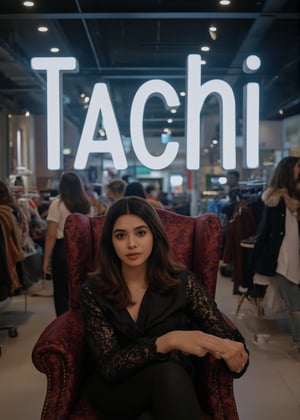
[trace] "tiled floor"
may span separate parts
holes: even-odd
[[[256,306],[248,301],[244,301],[238,314],[235,314],[239,297],[232,295],[232,283],[230,278],[218,278],[217,295],[216,299],[220,308],[229,316],[245,337],[250,351],[250,363],[247,373],[241,378],[235,381],[235,393],[240,420],[300,420],[300,355],[294,347],[288,325],[287,317],[283,314],[279,315],[267,313],[263,316],[258,316]]]
[[[219,277],[218,282],[216,299],[220,307],[232,320],[238,327],[245,337],[251,353],[251,361],[248,371],[244,377],[235,381],[235,394],[241,420],[300,420],[300,356],[293,347],[286,318],[269,314],[263,317],[258,317],[255,306],[246,300],[243,304],[238,315],[235,314],[238,297],[232,295],[232,283],[229,278]],[[18,337],[9,339],[6,332],[0,330],[0,344],[2,348],[2,356],[0,360],[0,420],[39,420],[46,387],[45,376],[37,371],[32,364],[31,359],[32,348],[42,330],[54,317],[52,297],[28,297],[27,312],[24,312],[24,296],[14,297],[6,307],[0,307],[0,324],[9,317],[11,322],[18,327]],[[257,335],[262,338],[265,333],[267,341],[258,343],[254,340]]]
[[[55,316],[53,306],[53,298],[49,297],[28,297],[27,304],[27,312],[24,312],[24,296],[19,296],[12,299],[6,308],[0,308],[0,326],[4,323],[14,324],[18,330],[18,336],[10,339],[5,331],[0,331],[0,344],[2,348],[2,355],[0,359],[0,416],[1,420],[39,420],[46,388],[46,376],[36,370],[31,361],[31,352],[34,344],[44,328]]]

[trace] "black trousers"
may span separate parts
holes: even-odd
[[[106,382],[97,374],[92,375],[89,379],[87,385],[87,394],[93,406],[105,415],[105,419],[112,420],[172,420],[197,420],[201,419],[201,411],[191,376],[187,372],[181,365],[174,361],[164,361],[151,364],[135,373],[131,375],[126,379],[115,384],[110,384]]]
[[[64,239],[58,239],[55,244],[52,255],[52,275],[53,283],[54,303],[56,315],[58,316],[65,312],[69,309],[69,297],[68,278],[68,274],[66,256]]]

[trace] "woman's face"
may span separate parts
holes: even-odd
[[[139,267],[147,264],[147,260],[151,254],[153,246],[153,235],[150,229],[143,219],[135,215],[128,214],[119,217],[116,221],[113,227],[112,240],[115,251],[122,263],[128,267]]]

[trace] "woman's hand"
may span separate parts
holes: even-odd
[[[43,272],[46,274],[51,274],[51,257],[53,249],[55,245],[57,233],[58,225],[58,223],[51,221],[48,222],[46,237],[45,238],[44,256],[43,263]]]
[[[43,266],[43,271],[45,274],[49,274],[50,276],[51,272],[51,264],[48,260],[44,259]]]
[[[248,359],[248,355],[242,343],[217,337],[197,330],[198,331],[172,331],[156,339],[157,352],[166,353],[177,350],[187,354],[191,354],[202,357],[209,353],[218,359],[223,359],[226,363],[230,370],[239,373],[244,367]]]
[[[245,350],[243,343],[238,342],[227,339],[223,339],[223,342],[219,350],[215,356],[222,358],[226,363],[229,369],[234,372],[239,373],[244,367],[248,360],[248,354]]]
[[[214,337],[204,333],[200,331],[172,331],[156,339],[157,352],[166,353],[170,352],[174,350],[180,351],[187,354],[193,354],[202,357],[206,355],[209,351],[208,347],[213,346],[213,342],[208,345],[207,337]],[[217,350],[217,346],[215,344],[215,350]]]

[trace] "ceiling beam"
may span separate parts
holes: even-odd
[[[224,20],[231,19],[256,19],[260,17],[266,17],[278,19],[293,20],[298,20],[300,16],[300,13],[287,13],[269,11],[265,13],[247,13],[213,12],[209,13],[201,12],[156,12],[152,13],[144,12],[135,12],[131,13],[125,12],[100,13],[96,12],[92,13],[30,13],[26,14],[22,13],[0,14],[0,20],[35,20],[40,19],[49,20],[53,19],[74,20],[78,19],[93,20],[97,19],[108,20],[153,20],[157,19],[161,20],[165,19],[179,20],[216,19],[220,19]]]

